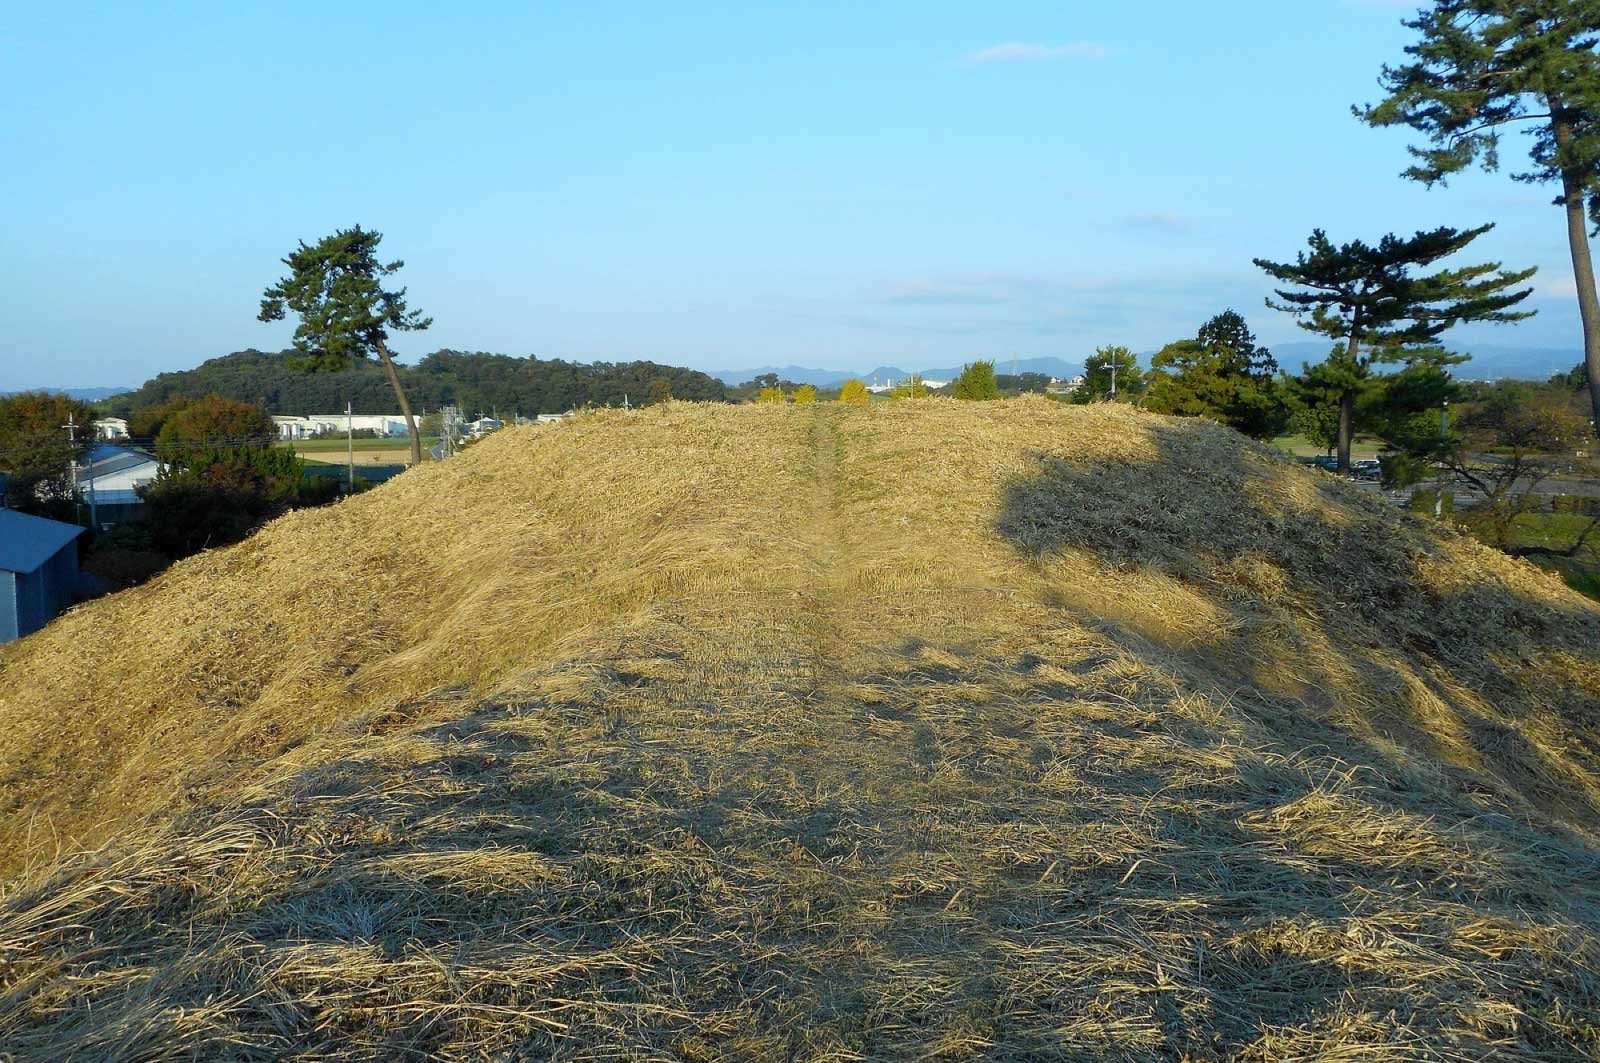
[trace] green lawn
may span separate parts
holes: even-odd
[[[287,444],[298,453],[311,453],[333,451],[344,452],[349,444],[344,438],[330,439],[295,440]],[[355,439],[352,443],[357,450],[377,450],[392,449],[402,451],[409,449],[409,437],[402,437]],[[423,436],[422,443],[425,449],[440,441],[438,436]]]
[[[1327,453],[1319,445],[1302,436],[1289,435],[1276,438],[1273,442],[1276,446],[1297,457],[1308,458]],[[1381,446],[1379,441],[1358,435],[1352,443],[1352,460],[1364,460],[1378,457]]]
[[[1527,513],[1517,517],[1513,526],[1513,541],[1515,546],[1542,546],[1563,550],[1576,539],[1589,524],[1590,517],[1568,513]],[[1600,600],[1600,533],[1596,533],[1573,558],[1532,555],[1529,560],[1541,567],[1559,574],[1568,585],[1586,595]]]

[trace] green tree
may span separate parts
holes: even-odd
[[[996,373],[997,388],[1002,396],[1013,397],[1026,393],[1046,394],[1052,379],[1048,374],[1034,372],[1025,372],[1018,374]]]
[[[1000,394],[992,361],[979,360],[963,367],[953,386],[953,396],[958,399],[979,401],[1000,399]]]
[[[1072,401],[1081,404],[1105,399],[1126,401],[1138,396],[1144,388],[1144,374],[1139,368],[1136,355],[1126,346],[1106,346],[1097,349],[1085,362],[1084,373],[1085,383],[1073,393]]]
[[[1324,371],[1319,364],[1306,366],[1298,375],[1284,375],[1281,379],[1283,393],[1291,411],[1289,429],[1320,446],[1326,454],[1333,455],[1338,445],[1341,407],[1344,389],[1340,381]],[[1330,356],[1330,360],[1343,353],[1337,346]]]
[[[1183,416],[1200,416],[1219,421],[1255,438],[1264,439],[1279,435],[1288,422],[1289,411],[1276,381],[1277,363],[1267,349],[1259,345],[1242,316],[1230,309],[1205,322],[1194,339],[1169,344],[1152,358],[1145,403],[1153,411]]]
[[[213,395],[180,404],[164,419],[154,449],[164,465],[155,482],[141,490],[150,542],[173,560],[207,548],[238,541],[262,522],[301,502],[304,465],[290,449],[276,446],[277,434],[272,419],[257,406]]]
[[[1389,95],[1376,105],[1354,108],[1357,115],[1373,126],[1405,125],[1427,137],[1427,147],[1409,149],[1415,161],[1404,175],[1430,186],[1473,166],[1498,170],[1501,132],[1529,121],[1531,170],[1513,176],[1521,182],[1558,184],[1580,310],[1591,407],[1600,424],[1600,308],[1585,216],[1600,228],[1600,31],[1600,5],[1591,0],[1436,0],[1404,24],[1419,35],[1401,64],[1383,67],[1380,83]]]
[[[238,446],[186,451],[183,464],[165,466],[155,482],[138,490],[146,503],[145,523],[153,546],[174,559],[241,540],[264,521],[278,515],[296,503],[304,476],[303,462],[290,451],[280,447]]]
[[[691,401],[726,401],[730,390],[718,380],[693,370],[644,362],[580,364],[559,360],[446,350],[429,353],[412,366],[394,366],[413,408],[453,405],[466,410],[515,410],[525,413],[557,413],[588,405],[619,405],[626,394],[635,402],[656,378],[667,380],[674,398]],[[161,374],[135,391],[106,401],[107,409],[133,421],[149,408],[214,394],[262,406],[268,413],[307,414],[342,412],[348,400],[356,414],[395,414],[393,391],[378,361],[355,362],[345,371],[308,374],[292,368],[301,358],[293,350],[281,352],[242,351],[209,360],[193,369]],[[160,428],[158,423],[139,438],[153,438]]]
[[[1463,231],[1445,227],[1404,238],[1386,234],[1374,247],[1358,240],[1335,247],[1320,228],[1309,237],[1309,253],[1301,251],[1293,264],[1254,259],[1256,265],[1289,288],[1275,289],[1279,302],[1267,299],[1268,307],[1295,315],[1302,327],[1344,343],[1344,350],[1321,365],[1318,386],[1338,388],[1340,394],[1339,471],[1348,473],[1357,397],[1374,364],[1405,360],[1409,347],[1430,346],[1449,328],[1464,322],[1512,322],[1532,315],[1511,309],[1531,294],[1532,288],[1515,288],[1534,274],[1534,269],[1508,273],[1495,263],[1449,268],[1419,275],[1414,273],[1462,250],[1493,225]]]
[[[645,405],[654,405],[669,401],[673,398],[670,382],[664,378],[658,377],[650,380],[646,396]]]
[[[1384,483],[1391,487],[1410,487],[1425,478],[1437,468],[1449,439],[1440,429],[1440,411],[1460,396],[1461,386],[1450,376],[1449,367],[1465,359],[1437,348],[1412,350],[1407,362],[1399,371],[1374,377],[1357,409],[1362,428],[1383,441],[1382,463]]]
[[[1290,398],[1289,431],[1314,443],[1328,455],[1333,455],[1337,446],[1339,418],[1339,406],[1336,398],[1332,403],[1322,405],[1308,404],[1303,405]]]
[[[277,430],[269,415],[252,405],[216,396],[209,396],[198,401],[187,403],[165,418],[155,442],[155,451],[158,458],[172,465],[187,466],[194,464],[197,456],[216,451],[271,447],[277,440]]]
[[[152,442],[158,437],[168,418],[196,400],[190,395],[178,394],[154,405],[141,407],[130,412],[128,419],[129,423],[129,434],[132,439],[147,443]]]
[[[867,404],[869,400],[869,394],[863,381],[856,379],[851,379],[844,381],[840,389],[839,402],[849,404]]]
[[[930,392],[918,374],[912,374],[889,392],[889,397],[893,400],[918,399],[926,398]]]
[[[382,234],[357,227],[340,230],[311,247],[303,242],[283,261],[291,274],[265,290],[258,318],[263,321],[282,320],[291,311],[300,317],[293,344],[300,353],[299,367],[308,372],[340,371],[377,354],[409,430],[412,464],[421,463],[421,436],[387,346],[389,330],[422,330],[431,326],[431,319],[407,308],[404,288],[385,290],[382,280],[404,266],[401,260],[383,264],[376,256]]]
[[[1566,372],[1553,375],[1549,381],[1549,385],[1571,392],[1588,392],[1590,376],[1586,363],[1580,363]]]
[[[796,387],[793,392],[793,401],[797,404],[808,404],[815,403],[817,399],[817,390],[814,385],[803,384]]]
[[[73,465],[82,461],[93,440],[94,409],[87,404],[58,393],[24,392],[0,397],[0,471],[6,474],[6,504],[17,510],[68,522],[77,521],[77,500],[73,492]],[[78,427],[69,435],[69,421]]]
[[[1522,514],[1543,509],[1544,500],[1538,489],[1545,480],[1559,474],[1595,475],[1596,462],[1575,456],[1593,436],[1587,417],[1574,411],[1557,396],[1537,392],[1521,382],[1506,382],[1492,387],[1485,396],[1462,411],[1441,450],[1440,461],[1455,479],[1470,486],[1483,497],[1463,518],[1471,530],[1484,542],[1516,555],[1574,556],[1600,530],[1600,517],[1593,517],[1576,529],[1565,544],[1518,545],[1514,526]]]

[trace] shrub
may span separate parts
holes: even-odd
[[[841,387],[839,401],[843,403],[854,404],[866,404],[869,400],[869,394],[864,383],[860,380],[852,379],[845,381]]]
[[[793,393],[793,401],[797,404],[807,404],[816,402],[817,389],[811,385],[801,385],[796,387]]]
[[[756,401],[760,404],[781,404],[787,401],[781,387],[763,387],[758,394]]]
[[[245,446],[183,452],[182,463],[168,466],[152,484],[138,489],[146,504],[145,527],[155,548],[175,560],[205,549],[239,541],[260,524],[295,504],[304,478],[304,463],[289,450],[275,447]]]

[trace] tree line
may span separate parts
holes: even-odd
[[[431,410],[453,404],[470,416],[552,413],[590,405],[640,404],[661,393],[688,400],[725,401],[729,394],[722,382],[697,371],[647,362],[581,364],[557,359],[526,358],[444,349],[425,356],[415,366],[395,365],[396,374],[414,406]],[[130,419],[130,431],[141,414],[176,397],[197,398],[214,395],[256,405],[269,414],[297,415],[342,412],[349,401],[357,414],[395,413],[398,408],[387,374],[372,362],[358,361],[334,372],[306,373],[296,367],[297,352],[246,350],[208,360],[194,369],[162,373],[135,391],[96,404],[105,413]],[[136,438],[153,438],[153,433],[134,431]]]

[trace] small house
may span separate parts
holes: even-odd
[[[12,641],[39,629],[71,601],[79,585],[76,539],[85,531],[82,527],[0,508],[0,643]]]
[[[93,510],[95,523],[102,528],[142,516],[144,502],[138,493],[139,489],[154,482],[164,466],[148,453],[131,447],[99,444],[90,448],[84,465],[78,470],[78,482],[81,494]]]

